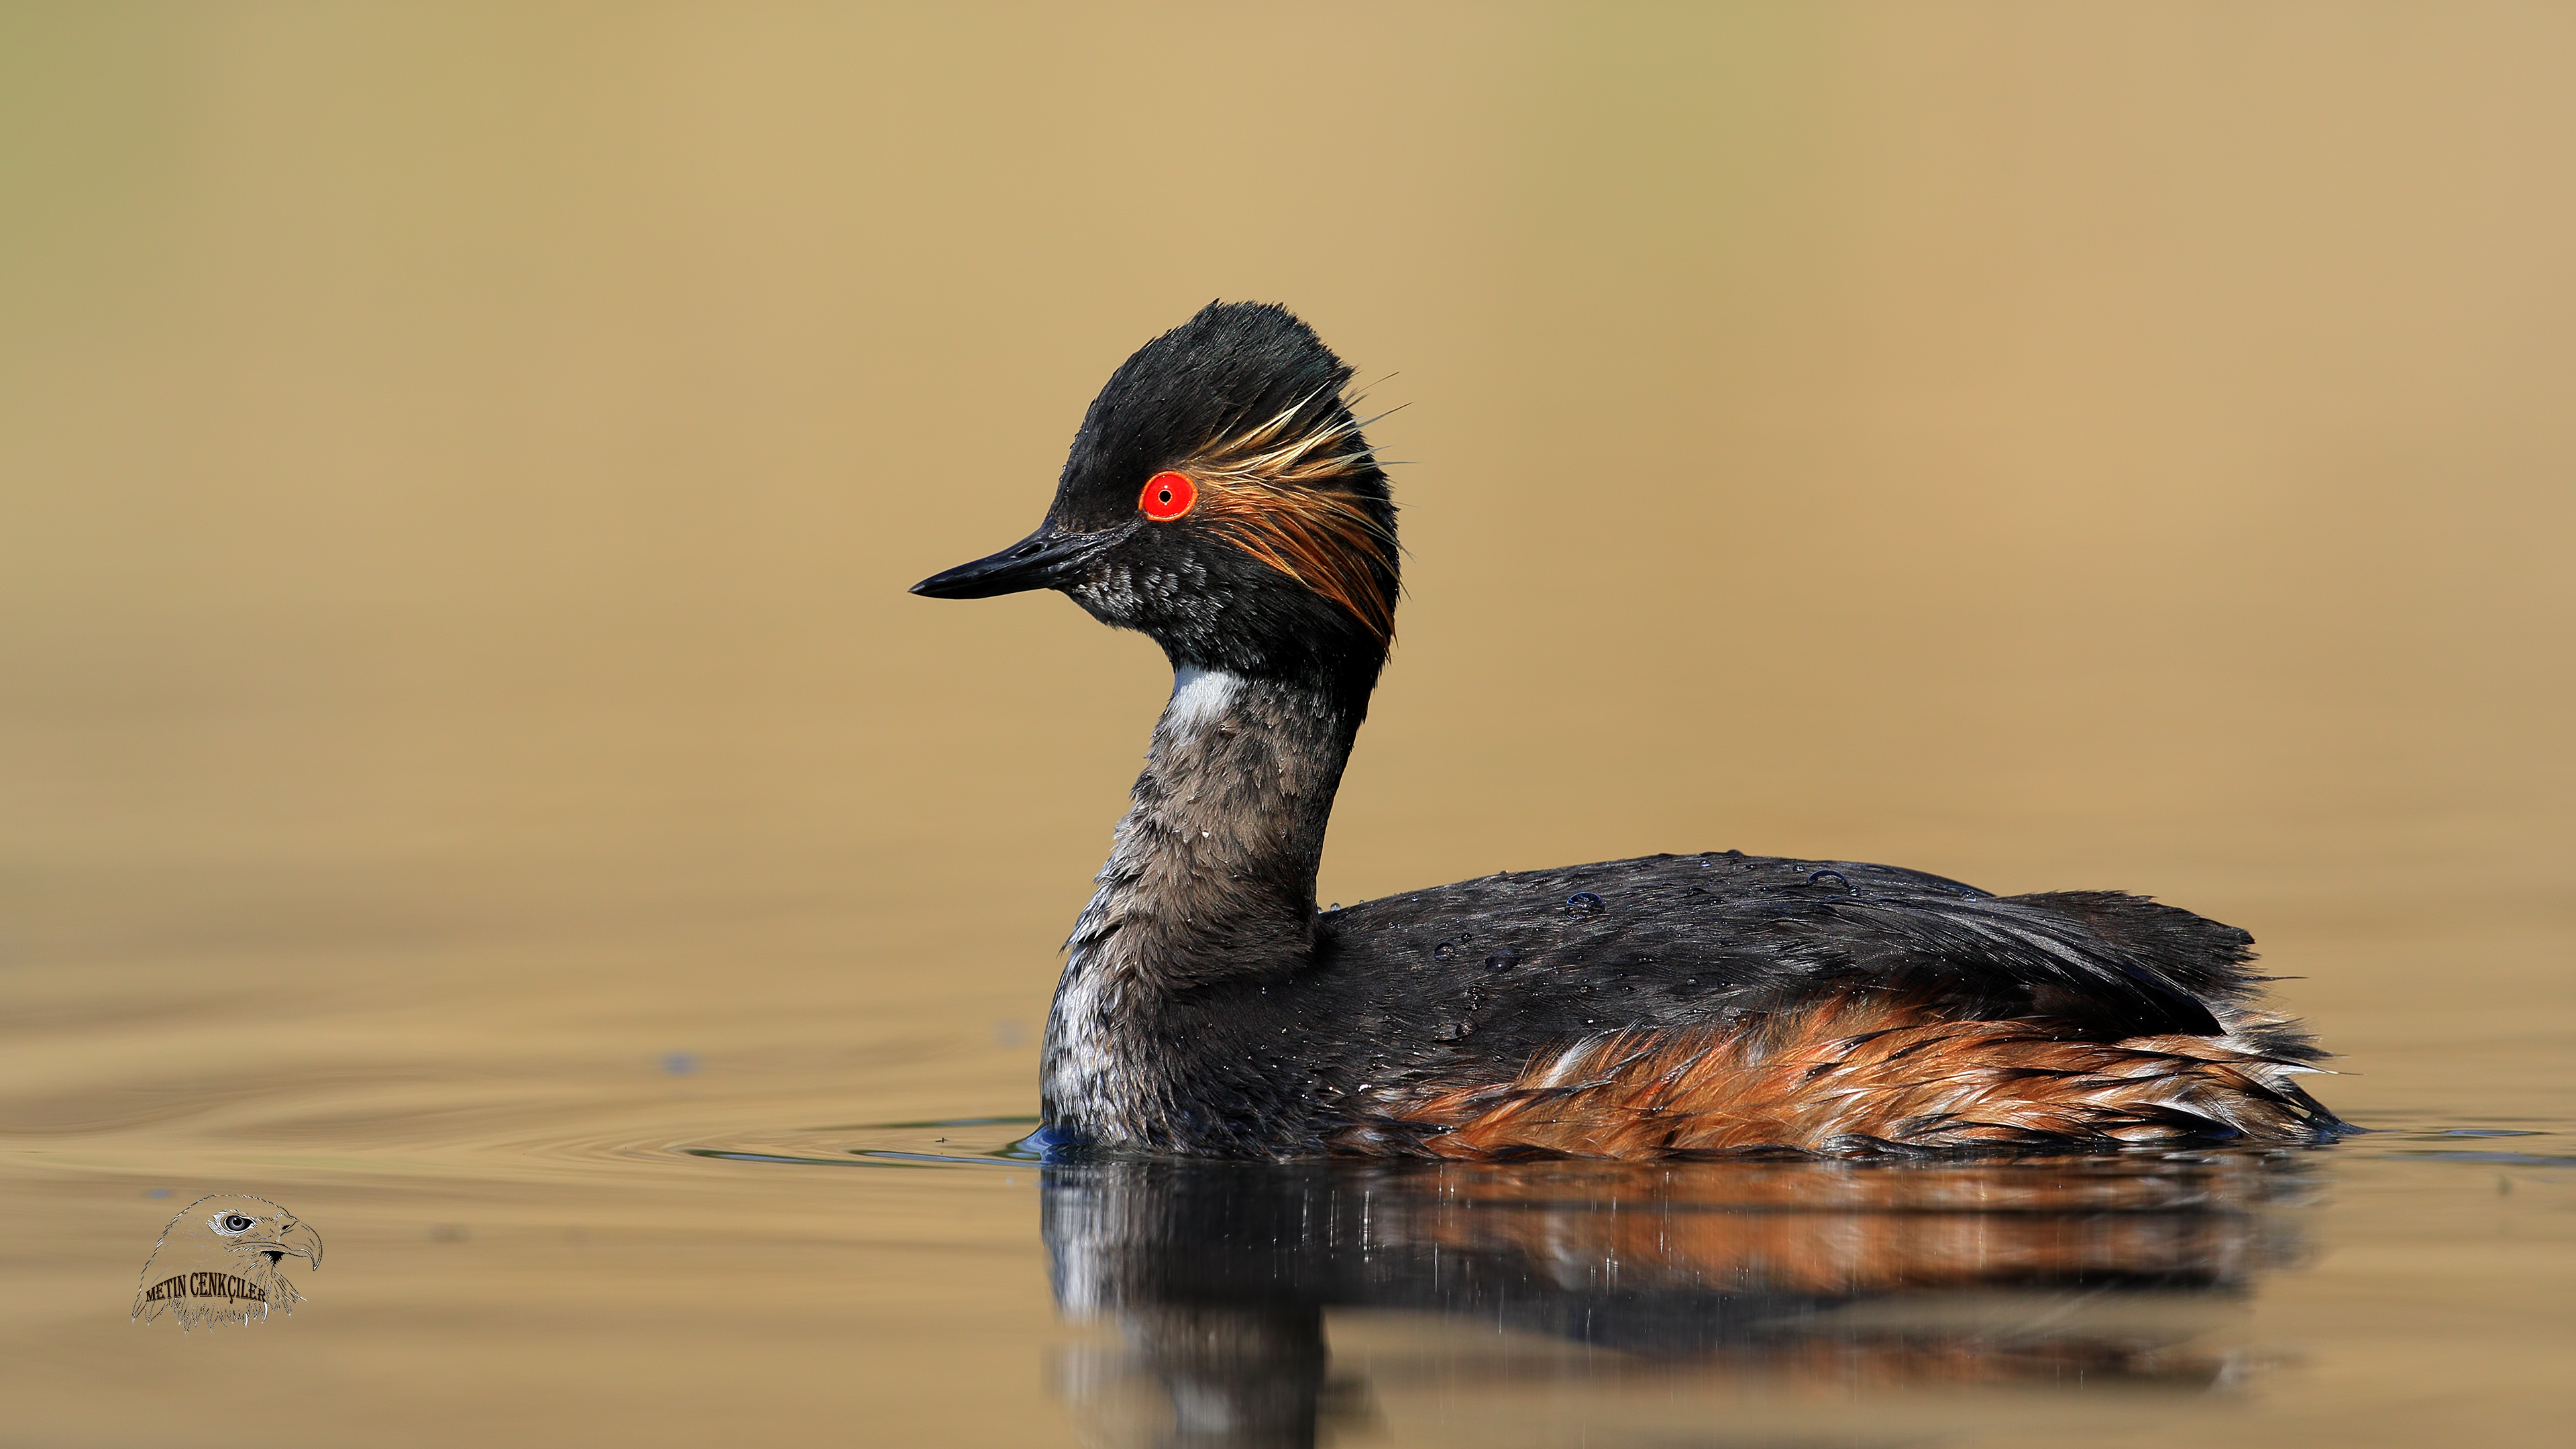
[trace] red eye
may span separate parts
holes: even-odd
[[[1140,497],[1139,507],[1148,517],[1157,521],[1172,521],[1187,513],[1195,501],[1195,485],[1185,474],[1167,471],[1156,474],[1147,481]]]

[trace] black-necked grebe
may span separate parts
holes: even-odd
[[[1088,409],[1041,528],[1010,549],[923,580],[912,592],[951,599],[1058,588],[1103,622],[1149,634],[1169,655],[1176,680],[1095,895],[1075,924],[1044,1041],[1041,1088],[1047,1128],[1062,1142],[1220,1157],[1822,1154],[2323,1139],[2342,1125],[2290,1080],[2322,1054],[2296,1023],[2260,1010],[2247,933],[2137,896],[2102,891],[1998,897],[1946,879],[1885,866],[1705,853],[1506,873],[1319,913],[1313,891],[1332,800],[1390,644],[1399,581],[1394,512],[1385,476],[1341,394],[1352,373],[1305,324],[1275,304],[1214,304],[1130,356]]]

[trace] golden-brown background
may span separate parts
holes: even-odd
[[[48,4],[0,8],[0,1024],[0,1119],[47,1248],[18,1263],[50,1442],[114,1442],[93,1391],[186,1394],[206,1363],[121,1322],[123,1285],[177,1191],[266,1190],[352,1242],[291,1326],[338,1413],[384,1408],[379,1443],[564,1414],[627,1437],[804,1429],[795,1396],[859,1384],[897,1442],[1028,1442],[1064,1432],[1016,1347],[990,1371],[923,1324],[986,1312],[1033,1344],[1047,1332],[1029,1204],[1006,1194],[888,1212],[879,1309],[795,1266],[799,1228],[726,1333],[666,1342],[641,1329],[673,1294],[569,1317],[534,1265],[440,1319],[432,1242],[500,1263],[510,1222],[610,1234],[743,1209],[838,1221],[834,1188],[639,1165],[627,1146],[784,1125],[1030,1109],[1033,1028],[1164,686],[1159,655],[1049,597],[931,605],[901,590],[1034,524],[1084,402],[1128,350],[1214,296],[1290,304],[1371,380],[1409,547],[1400,647],[1344,791],[1323,889],[1343,901],[1501,868],[1700,847],[1896,861],[2004,890],[2126,886],[2248,926],[2357,1076],[2322,1089],[2346,1111],[2566,1122],[2576,808],[2576,13],[2557,5],[955,7]],[[2541,1307],[2570,1286],[2557,1255],[2493,1263],[2440,1343],[2318,1349],[2326,1393],[2268,1437],[2357,1443],[2446,1373],[2461,1435],[2525,1432]],[[514,1400],[448,1354],[517,1332],[585,1388]],[[809,1289],[877,1348],[774,1326]],[[909,1248],[969,1219],[996,1225],[943,1277]],[[2347,1309],[2319,1303],[2292,1339],[2328,1343]],[[210,1349],[249,1365],[282,1349],[252,1333]],[[954,1421],[943,1397],[1000,1374]]]

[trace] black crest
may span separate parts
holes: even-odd
[[[1059,526],[1090,530],[1132,518],[1139,488],[1152,473],[1223,453],[1229,442],[1268,430],[1282,440],[1332,436],[1336,454],[1368,453],[1341,395],[1353,373],[1303,321],[1276,303],[1212,302],[1189,320],[1143,345],[1116,370],[1090,406],[1073,441],[1053,512]],[[1338,489],[1387,509],[1385,523],[1393,522],[1385,477],[1371,461],[1335,479]]]

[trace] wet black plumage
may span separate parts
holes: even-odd
[[[1083,420],[1045,522],[1029,540],[915,586],[943,598],[1055,587],[1103,621],[1148,633],[1171,657],[1176,685],[1097,894],[1076,927],[1048,1036],[1044,1084],[1050,1129],[1061,1141],[1197,1154],[1284,1157],[1340,1152],[1618,1155],[2312,1137],[2336,1124],[2286,1077],[2320,1055],[2297,1026],[2261,1012],[2246,932],[2131,895],[2077,891],[2001,898],[1936,876],[1872,865],[1705,853],[1490,876],[1319,913],[1312,892],[1330,806],[1388,646],[1399,571],[1387,482],[1341,395],[1351,373],[1303,323],[1275,305],[1214,304],[1121,365]],[[1142,510],[1156,478],[1192,501],[1173,519]]]
[[[2249,933],[2133,895],[2093,891],[1998,897],[1940,877],[1874,864],[1758,857],[1727,851],[1505,873],[1392,896],[1321,914],[1314,956],[1276,975],[1219,981],[1179,995],[1156,1011],[1154,1036],[1203,1050],[1209,1066],[1192,1084],[1191,1136],[1248,1155],[1274,1156],[1290,1123],[1304,1152],[1323,1152],[1347,1123],[1337,1108],[1369,1090],[1437,1083],[1541,1055],[1582,1034],[1623,1027],[1676,1027],[1779,1013],[1836,990],[1920,991],[1962,1019],[2047,1017],[2072,1033],[2104,1039],[2221,1030],[2211,1006],[2242,1006],[2257,993]],[[2259,1049],[2289,1062],[2323,1056],[2296,1028],[2270,1028]]]

